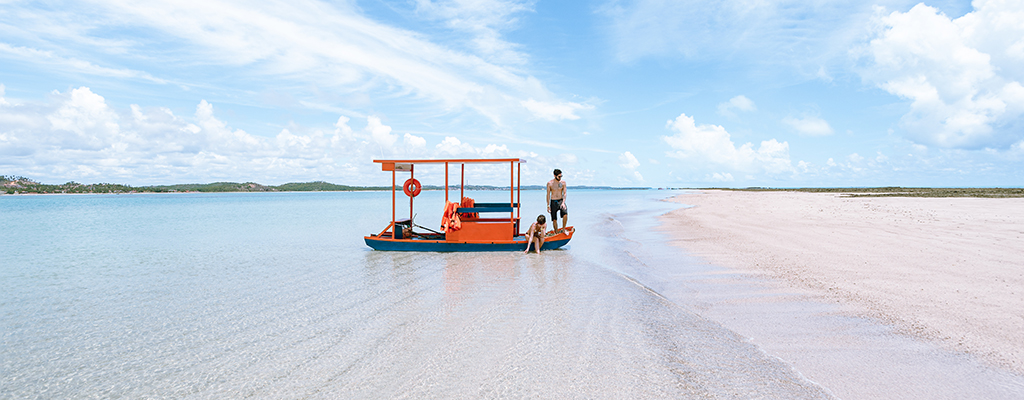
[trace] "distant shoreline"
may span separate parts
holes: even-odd
[[[339,185],[321,181],[283,184],[275,186],[249,182],[240,183],[232,182],[219,182],[204,184],[179,184],[171,185],[135,186],[108,183],[86,184],[71,182],[57,185],[40,183],[25,177],[15,176],[0,176],[0,195],[63,194],[127,194],[150,193],[248,193],[271,192],[338,192],[361,191],[389,191],[393,189],[389,186],[357,186]],[[572,186],[576,190],[652,190],[648,187]],[[466,185],[465,190],[509,190],[509,187],[479,185]],[[544,185],[522,186],[522,190],[544,190]],[[443,186],[427,186],[422,190],[435,191],[443,190]],[[450,185],[448,190],[459,190],[459,186]]]
[[[754,192],[793,192],[816,193],[829,193],[839,195],[843,197],[924,197],[937,198],[960,197],[1005,198],[1024,197],[1024,188],[1000,188],[996,187],[984,188],[942,188],[920,187],[857,187],[835,188],[756,188],[733,189],[721,188],[695,189],[703,190],[741,191]]]
[[[45,194],[121,194],[144,193],[215,193],[238,192],[319,192],[352,191],[390,191],[391,186],[357,186],[341,185],[320,181],[266,185],[253,182],[218,182],[203,184],[187,184],[136,186],[109,183],[83,184],[72,181],[64,184],[44,184],[21,176],[0,176],[0,195]],[[919,187],[846,187],[824,188],[786,188],[752,187],[744,188],[624,187],[573,185],[573,190],[714,190],[748,192],[786,192],[831,193],[847,197],[928,197],[937,198],[954,197],[1009,198],[1024,197],[1024,188],[941,188]],[[508,186],[466,185],[465,190],[509,190]],[[544,185],[525,185],[521,190],[544,190]],[[422,188],[429,191],[443,190],[443,186],[426,185]],[[449,185],[449,190],[459,190],[459,185]]]

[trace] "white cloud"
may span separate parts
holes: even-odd
[[[643,177],[637,169],[640,165],[640,164],[636,157],[630,152],[626,151],[619,156],[620,166],[632,172],[634,178],[638,181],[644,181]]]
[[[347,124],[350,120],[349,118],[344,116],[340,116],[338,120],[334,125],[336,129],[334,134],[341,139],[350,140],[354,139],[354,133],[351,127]]]
[[[476,152],[474,147],[467,143],[462,143],[457,137],[446,137],[442,142],[435,146],[439,153],[452,156],[475,154]]]
[[[779,142],[774,139],[763,141],[756,151],[750,142],[737,147],[732,141],[730,134],[720,125],[696,125],[692,117],[682,114],[675,119],[667,121],[667,127],[675,133],[671,136],[663,136],[662,139],[673,149],[666,154],[677,159],[698,163],[707,162],[745,172],[762,171],[769,174],[777,174],[795,171],[789,157],[789,146],[787,142]]]
[[[424,138],[406,133],[404,136],[404,143],[407,149],[411,150],[415,150],[425,148],[426,144],[426,140]]]
[[[621,162],[620,166],[624,168],[631,169],[635,169],[640,166],[640,163],[632,153],[627,151],[621,154],[619,158],[620,162]]]
[[[580,118],[575,112],[581,110],[589,110],[595,107],[590,105],[568,102],[554,103],[537,101],[531,98],[520,102],[521,105],[532,113],[536,117],[551,121],[566,120],[576,120]]]
[[[494,158],[506,156],[510,154],[510,153],[506,145],[489,144],[479,153],[485,157],[494,157]]]
[[[565,163],[570,164],[575,164],[578,162],[578,158],[575,154],[567,153],[563,153],[558,155],[558,160]]]
[[[526,55],[516,50],[518,46],[502,39],[501,30],[515,28],[517,21],[516,14],[533,11],[533,2],[498,0],[416,0],[417,11],[444,21],[449,28],[470,34],[469,44],[477,53],[493,62],[508,64],[522,64],[526,62]]]
[[[22,47],[17,47],[4,43],[0,43],[0,52],[8,56],[41,64],[52,68],[73,70],[80,73],[117,78],[137,79],[159,84],[167,84],[166,80],[157,78],[145,72],[128,69],[117,69],[98,66],[89,62],[73,58],[60,57],[52,52]]]
[[[91,92],[90,88],[83,87],[72,90],[67,96],[67,100],[57,109],[46,117],[56,135],[51,140],[57,140],[56,144],[66,149],[96,150],[109,146],[114,142],[118,140],[120,135],[119,118],[106,104],[104,98]]]
[[[373,142],[381,146],[386,149],[390,149],[398,139],[397,135],[391,133],[392,127],[385,125],[383,125],[379,117],[371,116],[368,119],[368,124],[365,129],[369,134]]]
[[[715,182],[731,182],[735,181],[735,180],[731,173],[720,173],[716,172],[706,176],[705,179],[706,181]]]
[[[695,59],[735,59],[739,55],[754,63],[795,65],[804,71],[805,75],[814,77],[822,73],[822,65],[843,56],[862,29],[864,22],[871,16],[871,4],[903,3],[899,0],[880,0],[876,2],[779,0],[715,1],[687,0],[668,1],[661,0],[608,1],[598,12],[609,20],[607,29],[614,53],[620,61],[627,62],[646,57],[673,57],[680,55]]]
[[[787,117],[782,120],[782,122],[790,126],[800,134],[806,136],[826,136],[832,134],[833,130],[826,120],[816,117],[811,117],[799,118]]]
[[[5,89],[6,91],[5,85],[1,84],[0,85],[0,106],[10,105],[9,104],[4,97],[5,97]]]
[[[719,114],[732,117],[736,115],[736,111],[744,111],[748,112],[752,111],[756,111],[756,107],[753,101],[743,95],[739,95],[734,97],[727,102],[721,103],[718,106],[718,110]]]
[[[974,149],[981,148],[1007,148],[1024,136],[1024,52],[1018,51],[1024,48],[1024,3],[1017,1],[979,1],[973,2],[975,10],[959,18],[953,19],[922,3],[904,13],[896,11],[887,15],[880,9],[874,21],[876,29],[873,39],[858,52],[868,62],[860,72],[865,79],[892,94],[911,100],[910,112],[903,116],[901,123],[911,140],[922,144],[950,148]]]
[[[64,73],[140,79],[157,83],[176,82],[183,87],[209,87],[210,83],[194,82],[196,72],[212,66],[233,79],[214,84],[217,92],[236,90],[246,93],[272,78],[280,87],[317,87],[312,93],[293,92],[304,105],[323,103],[317,93],[329,92],[349,102],[372,109],[372,100],[384,99],[393,104],[438,106],[448,112],[473,112],[498,125],[525,115],[520,102],[530,98],[547,99],[552,105],[563,103],[521,65],[526,60],[513,44],[501,39],[501,31],[518,26],[517,16],[532,9],[532,1],[505,0],[418,2],[423,13],[447,21],[451,29],[470,33],[473,52],[431,41],[427,35],[369,19],[353,2],[341,2],[268,0],[253,8],[249,2],[228,0],[202,3],[166,0],[140,2],[113,0],[61,4],[59,10],[15,3],[5,9],[7,26],[38,49],[0,44],[0,56],[15,57],[31,65]],[[132,68],[142,67],[160,71],[161,79],[134,69],[99,66],[109,61],[111,53],[132,55]]]
[[[0,114],[0,169],[43,180],[49,179],[62,182],[68,180],[117,181],[131,184],[152,183],[173,183],[220,180],[254,180],[267,183],[328,178],[351,184],[367,183],[359,172],[373,169],[366,161],[381,151],[375,144],[352,141],[347,117],[339,118],[333,129],[298,132],[284,128],[274,137],[255,136],[239,129],[234,129],[216,116],[214,104],[200,100],[193,117],[178,117],[166,108],[144,108],[134,104],[122,113],[109,106],[104,98],[85,86],[62,93],[55,91],[49,104],[21,104],[4,106],[4,112]],[[426,145],[425,139],[407,133],[402,151],[421,151]],[[394,136],[379,120],[368,122],[368,131],[382,139]]]

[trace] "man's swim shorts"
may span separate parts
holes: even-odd
[[[564,199],[557,200],[550,200],[550,209],[551,217],[553,221],[557,220],[559,211],[561,211],[562,217],[567,216],[567,208],[563,208],[563,203]]]

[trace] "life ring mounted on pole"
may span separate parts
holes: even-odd
[[[421,193],[422,186],[418,180],[411,178],[404,182],[403,189],[404,193],[410,197],[414,197]]]

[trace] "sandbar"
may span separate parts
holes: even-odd
[[[894,327],[898,332],[938,344],[952,351],[966,353],[1024,376],[1024,227],[1024,199],[869,197],[852,197],[831,193],[708,190],[679,195],[669,200],[694,206],[675,210],[663,217],[664,226],[672,233],[671,243],[715,264],[763,276],[786,285],[810,291],[838,303],[852,315],[875,319]]]

